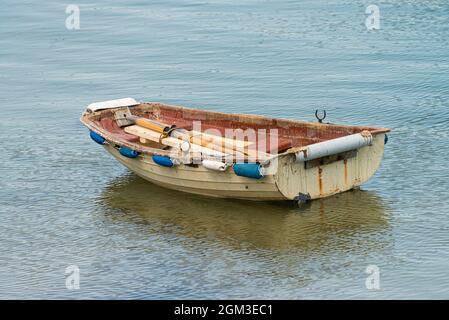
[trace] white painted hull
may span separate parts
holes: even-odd
[[[303,163],[294,162],[294,154],[286,154],[279,157],[277,169],[272,174],[259,179],[254,179],[237,176],[230,167],[224,172],[215,171],[207,169],[202,166],[197,167],[185,165],[181,165],[169,168],[161,166],[153,162],[151,155],[143,154],[134,159],[124,157],[115,148],[108,144],[105,145],[105,149],[124,165],[139,176],[157,185],[175,190],[212,197],[245,199],[250,200],[293,200],[300,194],[307,195],[312,199],[321,198],[349,190],[361,185],[374,175],[380,164],[383,155],[385,134],[376,134],[371,145],[359,149],[355,157],[311,168],[306,169]]]
[[[286,200],[277,188],[273,176],[267,176],[260,180],[242,177],[235,175],[230,168],[225,172],[214,171],[207,169],[202,166],[196,167],[181,165],[169,168],[161,166],[153,162],[150,156],[144,155],[134,159],[127,158],[123,156],[114,148],[108,145],[105,145],[106,150],[129,169],[144,179],[153,183],[167,188],[190,193],[214,197],[229,198],[235,198],[255,200]]]

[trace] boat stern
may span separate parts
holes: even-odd
[[[349,150],[341,149],[345,151],[318,158],[307,160],[303,158],[298,159],[298,153],[287,153],[278,157],[277,170],[275,176],[276,185],[280,192],[287,198],[292,200],[303,199],[310,200],[329,196],[352,189],[361,185],[374,175],[379,167],[383,157],[384,147],[386,140],[386,132],[380,132],[372,135],[368,144],[356,149]]]

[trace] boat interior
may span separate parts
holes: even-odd
[[[174,125],[178,128],[190,130],[194,127],[194,121],[201,121],[201,132],[213,130],[225,137],[225,129],[253,129],[257,132],[264,128],[267,134],[262,138],[257,137],[257,146],[264,145],[260,139],[265,139],[265,149],[267,153],[282,153],[291,148],[301,147],[320,142],[368,130],[373,134],[389,131],[387,129],[362,126],[351,126],[314,122],[308,122],[251,115],[232,114],[180,107],[159,103],[142,103],[129,108],[132,114],[139,117],[160,121],[170,126]],[[157,143],[143,143],[139,137],[125,132],[124,128],[118,125],[114,115],[117,109],[107,109],[90,113],[86,111],[81,120],[86,126],[118,144],[128,146],[140,151],[154,152],[154,149],[164,149],[165,147]],[[277,130],[277,143],[272,147],[269,142],[269,133],[274,132],[273,128]]]

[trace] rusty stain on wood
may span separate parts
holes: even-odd
[[[348,183],[348,176],[347,163],[347,159],[344,159],[344,177],[345,185],[349,184]]]
[[[356,157],[357,155],[357,150],[352,150],[345,152],[341,153],[320,158],[312,160],[306,161],[305,164],[305,168],[307,169],[319,166],[323,166],[338,161],[345,160]]]
[[[319,192],[321,196],[323,193],[323,187],[322,172],[322,168],[318,167],[318,172],[319,188]]]

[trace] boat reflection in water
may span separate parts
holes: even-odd
[[[98,203],[108,218],[115,222],[125,222],[151,225],[148,232],[172,232],[180,237],[209,241],[215,244],[238,249],[266,249],[281,250],[298,249],[306,251],[335,250],[351,251],[357,248],[364,251],[376,249],[382,250],[391,245],[390,230],[387,211],[380,198],[371,192],[359,190],[350,191],[327,198],[316,200],[301,208],[287,202],[257,202],[208,198],[165,189],[149,183],[133,174],[113,180],[102,193]]]

